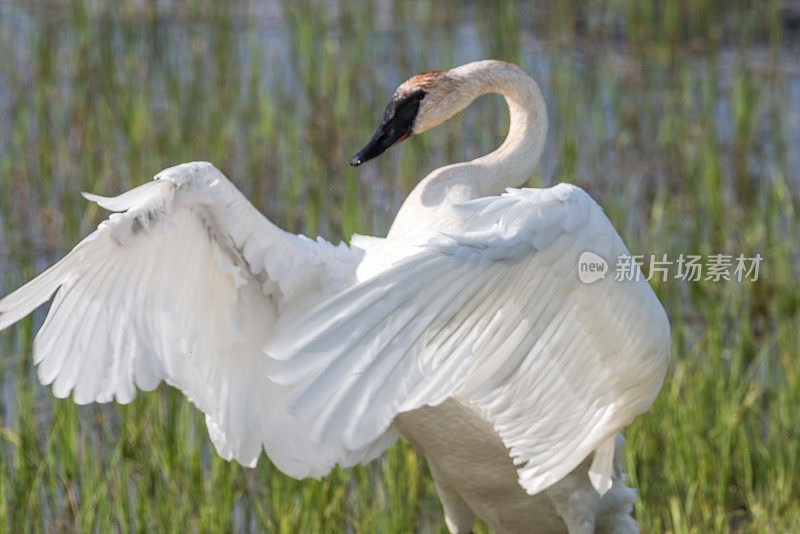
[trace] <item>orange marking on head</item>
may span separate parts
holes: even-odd
[[[398,97],[419,89],[424,89],[434,83],[442,76],[444,71],[440,70],[434,70],[418,74],[410,78],[399,86],[395,94]]]

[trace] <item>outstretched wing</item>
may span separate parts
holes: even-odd
[[[277,464],[282,465],[282,450],[295,450],[298,444],[286,442],[279,426],[290,423],[280,407],[281,393],[264,375],[266,360],[261,348],[287,318],[302,312],[313,304],[351,284],[362,252],[286,233],[265,219],[215,167],[202,161],[166,169],[152,181],[115,198],[87,197],[115,213],[52,268],[0,301],[0,329],[10,326],[56,294],[46,320],[35,340],[34,355],[40,381],[52,385],[56,397],[72,396],[77,403],[133,400],[136,387],[150,391],[163,380],[184,392],[205,414],[213,442],[223,457],[254,466],[264,443],[272,449]]]
[[[423,252],[338,295],[293,323],[267,346],[269,356],[281,362],[267,371],[271,379],[294,389],[290,411],[310,424],[309,439],[330,449],[335,443],[343,457],[386,432],[397,414],[457,397],[476,404],[493,424],[518,467],[520,485],[529,493],[538,493],[560,479],[595,450],[590,476],[601,493],[609,488],[615,434],[651,404],[659,390],[669,358],[669,326],[664,311],[646,281],[615,281],[612,275],[589,285],[579,282],[578,259],[587,250],[611,262],[628,251],[601,209],[583,190],[563,184],[550,189],[510,190],[502,196],[475,200],[459,206],[467,231],[434,240]]]

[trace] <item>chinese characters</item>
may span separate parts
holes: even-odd
[[[677,258],[669,259],[667,254],[653,255],[648,256],[642,255],[622,255],[617,258],[614,271],[614,280],[619,281],[631,281],[656,279],[665,282],[669,279],[694,282],[703,281],[710,281],[714,282],[729,281],[741,282],[748,281],[758,281],[760,265],[763,259],[760,253],[750,257],[744,255],[712,254],[706,256],[689,254],[680,254]],[[642,269],[647,266],[648,275],[643,274]]]

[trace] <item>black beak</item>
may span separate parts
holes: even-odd
[[[411,127],[403,128],[391,123],[383,123],[378,129],[370,140],[350,161],[351,166],[357,166],[376,157],[395,144],[400,142],[405,139],[410,135]]]
[[[350,161],[351,166],[357,166],[378,156],[392,146],[402,141],[410,136],[420,106],[420,102],[426,93],[422,91],[417,91],[400,98],[394,98],[387,107],[382,122],[370,140]]]

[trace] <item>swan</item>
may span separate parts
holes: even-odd
[[[38,376],[60,399],[71,395],[75,403],[132,401],[137,389],[152,390],[162,381],[179,389],[204,413],[210,438],[221,457],[254,467],[263,449],[278,468],[292,477],[323,477],[335,465],[349,466],[376,458],[402,435],[426,457],[451,533],[470,532],[478,516],[498,532],[636,532],[630,513],[636,492],[626,486],[621,464],[622,429],[651,405],[661,386],[670,356],[669,324],[664,309],[644,279],[620,282],[608,277],[587,285],[578,280],[578,257],[587,250],[609,261],[628,251],[602,209],[580,188],[563,183],[547,189],[508,189],[523,185],[539,162],[547,132],[546,105],[537,83],[514,64],[488,60],[414,76],[397,88],[373,137],[350,163],[358,167],[404,139],[438,125],[487,92],[503,94],[510,110],[510,131],[499,149],[481,158],[440,168],[425,177],[406,198],[385,238],[354,235],[349,246],[284,232],[259,213],[221,172],[205,161],[165,169],[150,182],[115,197],[83,196],[114,213],[54,266],[0,301],[0,329],[7,328],[56,294],[33,346]]]

